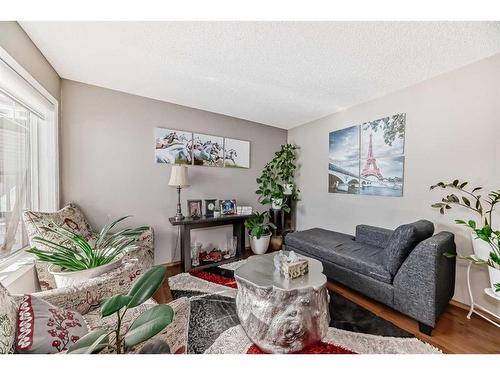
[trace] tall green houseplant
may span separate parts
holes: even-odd
[[[259,197],[259,202],[264,205],[270,204],[274,202],[281,202],[281,208],[286,212],[290,212],[290,208],[286,201],[288,195],[295,201],[299,199],[299,190],[295,183],[295,173],[297,168],[296,163],[296,153],[298,146],[291,144],[284,144],[279,151],[276,152],[274,158],[268,163],[265,166],[260,177],[256,179],[258,186],[256,193]]]

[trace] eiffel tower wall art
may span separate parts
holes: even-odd
[[[399,197],[403,195],[404,169],[404,149],[406,118],[406,113],[401,113],[364,123],[329,133],[329,192],[334,193],[391,196]]]

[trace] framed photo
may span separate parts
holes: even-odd
[[[220,200],[220,206],[221,214],[224,215],[231,215],[236,214],[237,209],[236,208],[236,200],[232,199],[234,200]]]
[[[192,218],[200,218],[202,215],[202,201],[200,200],[188,200],[187,203],[189,216]]]
[[[216,199],[205,199],[205,215],[209,217],[211,217],[214,215],[214,211],[216,207]]]

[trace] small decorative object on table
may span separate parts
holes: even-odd
[[[274,262],[275,268],[279,270],[281,275],[285,277],[285,279],[293,279],[301,277],[308,273],[308,260],[298,257],[296,253],[292,251],[287,255],[281,251],[276,255],[274,257]]]
[[[232,199],[234,200],[220,200],[220,206],[221,214],[224,215],[231,215],[236,214],[236,200]]]
[[[200,200],[189,200],[187,201],[189,216],[192,218],[200,218],[202,215],[202,201]]]
[[[248,215],[252,214],[253,210],[252,206],[237,206],[237,211],[235,212],[239,215]]]
[[[213,217],[214,215],[214,211],[216,208],[216,199],[205,199],[205,216],[209,217]]]
[[[200,255],[202,252],[202,247],[201,243],[197,242],[196,241],[193,247],[192,246],[191,254],[192,266],[197,267],[195,266],[199,266],[200,262]]]
[[[216,218],[220,217],[221,216],[221,212],[219,208],[215,208],[213,212],[213,217]]]

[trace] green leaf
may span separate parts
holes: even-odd
[[[467,223],[463,220],[458,219],[454,221],[456,222],[454,223],[459,224],[465,224]]]
[[[101,307],[101,317],[105,317],[113,314],[121,309],[126,306],[130,301],[132,297],[124,295],[117,294],[105,300]]]
[[[459,182],[459,180],[457,179],[452,182],[453,186],[456,186],[454,187],[458,186]]]
[[[468,222],[468,226],[473,229],[477,228],[476,227],[476,222],[473,220],[469,220]]]
[[[475,192],[482,189],[482,187],[475,187],[472,191],[473,194]]]
[[[173,309],[169,305],[163,304],[161,305],[157,305],[139,315],[135,321],[133,322],[124,338],[125,347],[131,347],[147,340],[159,333],[172,322],[174,315]]]
[[[444,255],[444,256],[448,258],[454,258],[458,255],[456,253],[446,252],[442,254]]]
[[[468,183],[469,182],[464,182],[462,183],[461,183],[459,187],[462,188],[464,188]]]
[[[470,203],[469,199],[465,198],[467,197],[462,197],[463,202],[468,206],[470,207]]]
[[[156,266],[151,268],[143,274],[139,280],[135,283],[131,289],[128,294],[131,298],[127,306],[130,308],[135,307],[141,304],[151,297],[161,284],[162,283],[166,273],[165,267],[161,266]]]
[[[88,354],[97,353],[103,350],[109,343],[109,339],[107,330],[102,329],[97,329],[80,338],[79,340],[68,349],[67,353],[76,354]]]

